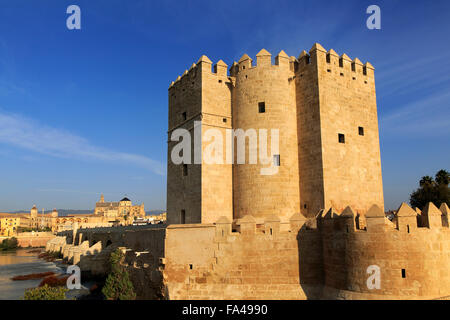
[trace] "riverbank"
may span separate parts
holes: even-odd
[[[65,268],[57,262],[48,262],[38,258],[38,253],[26,248],[24,249],[18,249],[10,251],[6,251],[0,252],[0,300],[19,300],[23,298],[25,290],[31,288],[36,288],[43,279],[33,279],[21,281],[13,281],[12,278],[16,276],[37,273],[51,272],[59,274],[65,273]]]
[[[18,233],[18,234],[14,236],[18,241],[18,245],[23,248],[32,248],[45,247],[46,243],[57,236],[50,232],[24,232],[22,233]],[[12,237],[0,237],[0,241],[1,243],[4,239],[8,239]]]

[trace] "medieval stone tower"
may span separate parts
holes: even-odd
[[[287,56],[282,50],[276,57],[273,66],[271,54],[263,49],[256,56],[256,65],[246,53],[228,70],[228,66],[221,60],[212,68],[212,63],[205,55],[169,87],[168,175],[167,196],[167,211],[168,223],[213,223],[223,216],[231,220],[251,215],[257,219],[265,219],[276,216],[283,222],[300,211],[304,216],[314,216],[322,209],[332,207],[339,211],[350,205],[358,213],[365,213],[374,203],[383,209],[384,205],[382,186],[374,71],[370,63],[362,64],[358,58],[352,60],[345,54],[340,56],[332,49],[327,52],[320,44],[315,44],[309,52],[303,51],[298,58]],[[172,133],[180,127],[191,132],[191,162],[176,164],[171,161],[172,150],[179,142],[172,138]],[[203,159],[195,159],[195,147],[205,152],[212,140],[206,133],[212,128],[223,135],[223,163],[208,163]],[[236,163],[236,146],[239,142],[235,135],[238,130],[245,132],[245,163]],[[267,153],[272,163],[250,163],[251,150],[259,156],[262,151],[261,141],[267,141]],[[228,156],[226,143],[229,139],[234,142],[232,164],[224,160]],[[275,137],[272,133],[272,129],[278,130],[279,150],[272,150],[271,140]],[[261,168],[276,167],[276,174],[261,174]],[[267,137],[261,136],[260,129],[267,129]]]

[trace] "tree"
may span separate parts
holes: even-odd
[[[111,300],[134,300],[136,296],[133,285],[125,268],[120,263],[124,256],[121,250],[117,248],[117,250],[111,253],[110,262],[111,270],[105,282],[102,292],[106,299]]]
[[[424,176],[424,178],[423,176],[419,182],[419,184],[421,187],[428,186],[432,186],[434,183],[433,178],[430,176]]]
[[[12,238],[8,238],[3,240],[0,244],[0,251],[14,250],[18,248],[18,242],[17,238],[13,237]]]
[[[445,170],[439,170],[436,174],[435,179],[436,183],[440,185],[448,185],[450,181],[450,173]]]
[[[448,186],[450,181],[450,175],[447,171],[442,169],[437,172],[434,179],[429,176],[425,176],[420,179],[419,184],[420,187],[416,190],[410,195],[410,202],[411,206],[417,207],[421,209],[429,202],[434,202],[432,203],[439,207],[443,203],[447,203],[447,205],[450,205],[450,191]]]

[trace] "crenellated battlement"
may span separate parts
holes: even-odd
[[[275,58],[275,62],[276,63],[272,64],[272,54],[265,49],[262,49],[256,56],[256,63],[253,63],[253,61],[246,53],[241,57],[238,62],[234,62],[230,69],[230,75],[235,77],[242,73],[246,74],[245,70],[246,71],[252,70],[257,70],[257,68],[279,68],[283,70],[289,70],[293,71],[294,69],[295,57],[289,57],[283,50],[279,52]]]
[[[373,78],[374,68],[370,62],[362,63],[356,56],[353,60],[345,53],[340,55],[332,49],[327,50],[318,43],[315,43],[307,53],[304,49],[296,59],[294,56],[289,57],[282,49],[275,58],[275,63],[272,65],[272,54],[263,48],[256,56],[256,62],[246,53],[242,55],[238,62],[234,61],[228,70],[228,65],[223,60],[219,60],[215,65],[206,55],[201,56],[197,62],[192,64],[190,68],[180,75],[170,84],[169,89],[182,83],[184,79],[195,80],[198,72],[207,72],[218,76],[231,77],[236,77],[245,70],[254,69],[260,67],[264,68],[273,67],[287,68],[291,71],[298,71],[302,72],[314,65],[325,66],[328,72],[337,71],[341,76],[344,71],[349,72],[355,81],[357,75]]]
[[[197,63],[193,63],[190,68],[184,71],[182,75],[180,75],[169,85],[169,89],[181,87],[185,83],[190,83],[199,79],[199,73],[206,73],[220,77],[228,77],[227,70],[228,66],[223,60],[219,60],[215,65],[205,54],[198,59]]]
[[[448,215],[450,211],[447,205],[444,202],[439,209],[434,204],[430,202],[425,207],[423,211],[416,211],[404,203],[396,210],[393,219],[389,220],[385,215],[381,208],[374,204],[366,213],[359,213],[355,211],[349,206],[339,212],[332,207],[327,209],[321,210],[316,217],[318,225],[334,231],[331,232],[381,232],[397,231],[400,232],[413,233],[418,230],[425,231],[433,229],[449,228],[448,219]]]
[[[304,72],[313,66],[313,68],[318,67],[324,69],[329,73],[335,73],[343,77],[346,73],[351,76],[353,80],[356,80],[359,75],[366,77],[373,78],[374,74],[374,68],[371,63],[367,62],[363,64],[356,56],[353,60],[345,53],[340,55],[333,49],[326,50],[324,47],[317,43],[315,43],[309,52],[302,51],[297,60],[295,67],[295,71]]]

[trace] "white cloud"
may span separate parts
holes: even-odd
[[[448,106],[450,103],[450,92],[441,92],[416,101],[399,108],[392,112],[381,117],[380,122],[380,127],[382,127],[382,131],[395,131],[396,133],[430,135],[440,135],[450,133],[450,114]]]
[[[164,175],[165,171],[163,164],[142,155],[114,151],[93,145],[86,139],[66,131],[41,124],[31,119],[15,114],[11,114],[5,113],[0,110],[0,143],[4,143],[36,152],[56,157],[113,162],[135,165],[146,169],[158,175]]]

